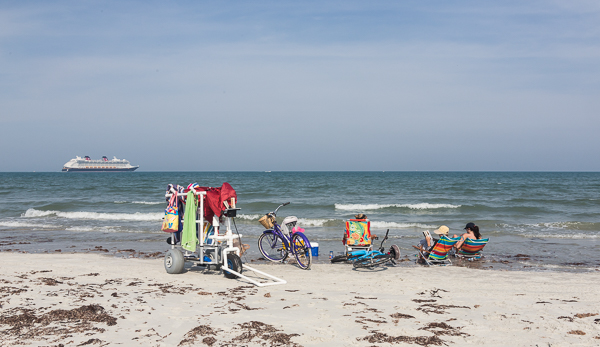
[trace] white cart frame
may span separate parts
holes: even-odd
[[[204,198],[206,195],[206,191],[193,191],[194,195],[199,196],[199,205],[197,209],[196,220],[199,232],[198,238],[199,242],[194,252],[185,251],[185,254],[181,253],[174,241],[174,235],[171,236],[171,249],[165,257],[165,267],[168,271],[173,261],[179,262],[183,261],[183,264],[178,264],[181,269],[176,269],[174,273],[180,273],[183,269],[184,265],[186,261],[192,261],[201,266],[208,266],[213,265],[228,273],[230,273],[251,283],[260,287],[283,284],[287,284],[287,281],[261,271],[240,262],[242,268],[262,275],[273,281],[260,282],[228,267],[227,254],[233,253],[240,257],[242,252],[239,247],[234,246],[234,240],[238,239],[241,246],[241,234],[233,234],[231,227],[231,219],[236,215],[238,208],[230,208],[225,211],[225,233],[221,234],[219,225],[213,225],[214,235],[207,236],[215,242],[211,244],[205,244],[204,229],[205,220],[204,215]],[[179,193],[172,188],[164,197],[170,198],[175,194],[179,197],[186,197],[188,193]],[[183,255],[181,260],[174,250],[176,250]],[[208,257],[212,254],[213,258]]]

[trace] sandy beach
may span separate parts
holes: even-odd
[[[408,345],[437,346],[447,345],[520,346],[600,346],[600,304],[597,296],[600,272],[581,273],[498,271],[454,267],[420,268],[391,267],[375,271],[356,271],[348,264],[315,264],[311,271],[303,271],[291,264],[265,264],[252,266],[287,280],[288,284],[260,288],[241,280],[226,279],[220,272],[194,267],[179,275],[169,275],[164,271],[162,259],[117,258],[95,254],[26,254],[5,252],[0,255],[1,268],[0,291],[0,345],[63,346],[197,346],[359,346]]]

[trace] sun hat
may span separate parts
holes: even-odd
[[[467,230],[465,229],[470,229],[472,230],[476,225],[472,222],[468,222],[470,223],[467,223],[464,229]]]
[[[443,234],[444,235],[448,234],[449,230],[449,228],[447,226],[443,225],[438,228],[439,229],[434,230],[434,234],[435,233],[439,235]]]

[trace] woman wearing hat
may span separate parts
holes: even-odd
[[[478,240],[482,238],[482,237],[479,231],[479,227],[474,224],[473,222],[468,222],[463,230],[467,230],[466,231],[461,237],[460,241],[459,241],[455,244],[454,248],[458,249],[457,250],[461,248],[464,242],[467,238],[470,239]],[[454,235],[455,238],[458,235]]]
[[[428,231],[424,232],[425,238],[425,239],[421,240],[419,244],[420,248],[426,252],[427,252],[440,240],[438,239],[433,239],[429,233]],[[433,231],[435,234],[448,236],[449,230],[448,226],[442,225],[437,229]]]

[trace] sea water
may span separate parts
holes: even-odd
[[[81,252],[97,250],[119,255],[124,250],[147,252],[163,252],[170,247],[166,243],[167,234],[159,230],[166,205],[164,194],[168,183],[186,185],[196,182],[201,186],[219,187],[226,181],[237,191],[239,212],[234,224],[244,241],[252,246],[247,256],[258,258],[257,240],[264,228],[257,222],[260,217],[286,201],[291,204],[280,209],[277,217],[297,216],[309,239],[319,243],[320,256],[316,261],[327,262],[330,251],[341,252],[344,221],[359,213],[365,213],[371,221],[373,233],[381,236],[389,229],[390,238],[385,245],[398,244],[404,259],[413,260],[415,252],[412,246],[418,243],[424,230],[433,230],[442,225],[448,225],[451,234],[461,234],[466,223],[473,222],[478,225],[483,236],[491,239],[485,250],[485,262],[477,263],[484,268],[583,271],[597,271],[600,267],[600,173],[536,172],[136,172],[114,173],[55,172],[51,173],[0,173],[0,251],[51,252]],[[404,267],[413,262],[403,262]]]

